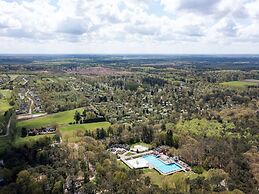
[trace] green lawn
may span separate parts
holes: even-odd
[[[4,121],[4,113],[12,107],[9,104],[9,99],[11,98],[12,92],[11,90],[0,90],[1,95],[3,95],[3,96],[0,100],[0,129],[2,129],[6,125]]]
[[[11,90],[0,90],[0,92],[3,96],[4,97],[0,99],[0,113],[3,112],[4,112],[11,108],[11,106],[9,104],[9,99],[11,98],[12,92]]]
[[[82,112],[85,109],[81,108],[76,109],[57,113],[48,115],[43,117],[17,122],[17,126],[20,130],[22,127],[26,127],[27,129],[34,128],[38,128],[50,126],[57,124],[62,134],[62,138],[68,139],[70,141],[77,141],[78,138],[76,134],[78,131],[82,131],[91,130],[98,128],[107,128],[111,125],[110,124],[109,122],[101,122],[82,124],[69,125],[70,122],[73,122],[74,115],[76,111]],[[46,136],[47,135],[41,135],[37,136],[30,136],[23,138],[18,138],[15,143],[15,145],[19,145],[30,142],[34,142],[39,139]]]
[[[63,132],[70,132],[78,129],[81,130],[85,131],[88,130],[99,128],[107,128],[111,125],[110,124],[109,122],[98,122],[94,123],[80,124],[73,125],[63,126],[59,129]]]
[[[76,111],[82,112],[85,109],[81,108],[76,109],[72,110],[57,113],[48,115],[43,117],[32,119],[24,121],[21,121],[17,123],[17,127],[20,128],[25,127],[29,129],[32,128],[38,128],[45,127],[57,124],[61,126],[64,125],[68,125],[70,121],[71,122],[74,122],[74,115]]]
[[[244,88],[248,86],[255,86],[259,84],[255,82],[241,81],[231,81],[229,82],[225,82],[221,83],[221,85],[233,87],[237,87]]]
[[[76,136],[76,132],[79,130],[85,131],[86,130],[90,130],[98,128],[107,128],[111,125],[110,124],[109,122],[99,122],[97,123],[92,123],[77,125],[68,125],[60,127],[60,129],[62,134],[62,138],[66,139],[66,137],[69,142],[75,142],[79,140],[81,138]],[[20,137],[17,138],[13,144],[14,146],[18,147],[24,145],[24,144],[31,145],[41,138],[52,137],[55,135],[53,134],[48,134],[46,135],[28,136],[24,138]],[[0,139],[0,153],[2,153],[7,147],[11,145],[11,144],[9,141],[8,137]]]

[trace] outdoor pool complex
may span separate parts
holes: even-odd
[[[163,174],[167,174],[172,173],[176,171],[179,171],[183,169],[182,167],[175,163],[167,164],[165,163],[155,156],[151,154],[143,156],[144,159],[157,170],[161,173]]]

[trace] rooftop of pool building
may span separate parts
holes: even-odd
[[[175,162],[173,163],[167,164],[160,159],[156,156],[152,154],[147,154],[149,155],[145,155],[141,157],[144,158],[149,164],[150,165],[153,167],[162,174],[169,174],[179,171],[183,170],[183,167],[182,167],[176,163]]]

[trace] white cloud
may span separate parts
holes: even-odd
[[[180,44],[192,44],[194,48],[217,43],[222,51],[227,50],[226,43],[231,44],[255,44],[259,39],[259,0],[160,0],[77,0],[43,0],[29,0],[8,1],[0,0],[0,34],[1,46],[0,51],[5,52],[11,49],[9,42],[17,43],[17,45],[34,44],[33,48],[38,50],[38,52],[48,50],[48,43],[53,48],[59,49],[72,48],[87,52],[95,49],[99,51],[109,46],[116,48],[123,48],[116,45],[123,45],[126,51],[132,52],[143,49],[143,52],[153,50],[147,45],[152,45],[154,51],[167,53],[170,47],[184,48]],[[154,13],[150,12],[150,6],[155,3],[160,3],[160,7],[152,7]],[[158,15],[154,12],[158,12],[163,13]],[[211,45],[208,49],[216,47]],[[244,51],[248,51],[245,48],[241,47]],[[17,51],[15,46],[13,52]]]

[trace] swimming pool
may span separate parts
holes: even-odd
[[[143,158],[157,170],[161,173],[164,174],[173,173],[171,172],[182,170],[183,168],[175,163],[167,164],[166,164],[158,158],[155,156],[151,154],[143,156]]]

